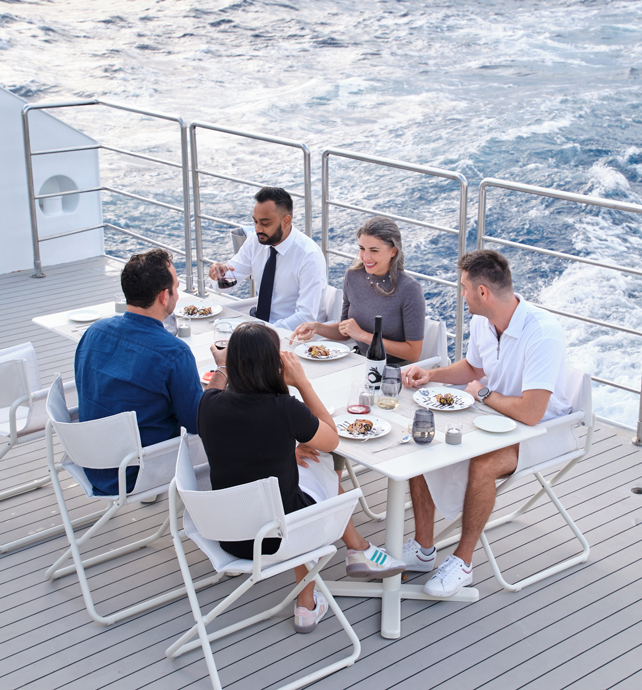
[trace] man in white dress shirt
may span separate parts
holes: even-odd
[[[251,274],[260,290],[256,316],[270,322],[275,326],[293,330],[302,323],[318,320],[323,297],[327,285],[325,260],[319,247],[313,240],[297,230],[292,224],[293,203],[290,194],[282,188],[264,187],[255,196],[256,204],[254,208],[253,217],[256,233],[249,236],[237,254],[227,263],[214,263],[210,268],[209,275],[212,280],[218,280],[231,270],[238,284]],[[271,272],[268,266],[272,260]]]
[[[404,371],[404,385],[411,387],[422,387],[433,381],[459,385],[467,384],[466,390],[479,402],[525,424],[531,425],[570,413],[571,407],[565,395],[565,337],[561,326],[552,314],[530,304],[513,291],[511,273],[505,256],[490,250],[478,250],[464,255],[457,266],[462,272],[462,293],[472,315],[469,346],[466,358],[444,368],[425,371],[414,365]],[[494,507],[496,480],[526,466],[527,456],[517,444],[414,478],[410,482],[416,529],[415,538],[405,542],[403,558],[408,569],[429,572],[434,566],[436,554],[433,541],[435,507],[450,521],[462,513],[462,535],[454,554],[446,558],[435,575],[424,585],[424,592],[434,596],[453,596],[461,587],[472,584],[472,556],[479,537]],[[485,376],[489,380],[485,386],[479,381]]]

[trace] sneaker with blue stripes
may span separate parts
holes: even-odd
[[[346,572],[348,576],[360,578],[387,578],[404,572],[406,566],[404,562],[393,558],[381,548],[376,547],[371,544],[367,551],[348,550],[346,560]]]

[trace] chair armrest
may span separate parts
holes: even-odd
[[[583,411],[578,411],[567,415],[554,418],[545,422],[541,422],[537,425],[545,428],[550,429],[565,425],[576,425],[584,421],[585,415]]]
[[[351,514],[359,499],[362,495],[361,489],[354,489],[329,499],[286,515],[286,520],[287,532],[324,519],[328,516],[340,511],[349,509]]]
[[[177,452],[180,445],[181,437],[179,436],[153,445],[144,447],[142,450],[142,455],[145,460],[152,460],[153,458],[165,455],[171,452]]]
[[[425,369],[429,369],[434,368],[440,364],[441,358],[438,356],[434,356],[414,363],[411,363],[407,366],[418,366]]]

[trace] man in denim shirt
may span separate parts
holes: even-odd
[[[79,399],[80,422],[102,418],[126,411],[136,411],[142,446],[148,446],[179,436],[181,425],[191,433],[196,433],[196,418],[202,390],[194,356],[187,344],[164,329],[162,321],[173,312],[177,302],[179,285],[171,255],[161,249],[154,249],[143,254],[133,255],[122,271],[121,283],[127,302],[127,311],[124,315],[98,321],[86,331],[77,348],[75,360],[75,375]],[[118,469],[87,469],[85,471],[96,495],[118,495]],[[127,467],[127,493],[133,490],[138,473],[138,466]]]

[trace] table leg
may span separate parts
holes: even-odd
[[[399,481],[388,478],[387,495],[386,538],[386,549],[391,556],[400,559],[402,554],[404,526],[405,500],[405,490],[406,484],[405,480]],[[381,619],[381,634],[384,638],[395,639],[400,637],[401,631],[400,607],[401,603],[401,574],[393,577],[387,578],[383,582],[383,589]]]

